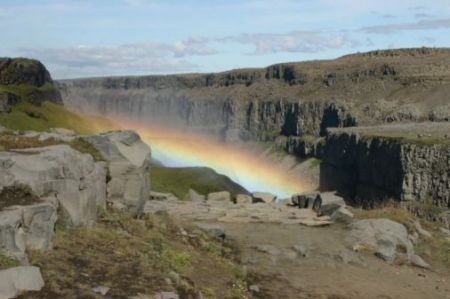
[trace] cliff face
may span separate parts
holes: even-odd
[[[372,206],[378,202],[393,199],[399,199],[413,205],[432,206],[444,211],[450,208],[450,140],[445,136],[441,139],[433,139],[433,144],[427,140],[414,140],[381,136],[374,136],[368,135],[362,130],[331,130],[323,143],[321,171],[321,189],[336,189],[351,198],[358,204]],[[440,124],[440,130],[450,132],[450,124]],[[415,129],[420,131],[423,125],[416,125]],[[413,128],[404,127],[409,131]]]
[[[335,60],[280,64],[261,69],[245,69],[213,74],[198,74],[163,76],[123,77],[67,80],[58,83],[66,106],[93,113],[144,120],[155,120],[231,139],[272,141],[279,135],[289,136],[324,135],[326,127],[344,127],[357,125],[369,125],[392,122],[428,120],[443,121],[450,119],[450,105],[447,97],[450,92],[450,49],[406,49],[404,50],[382,51],[346,56]]]

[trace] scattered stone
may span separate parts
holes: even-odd
[[[298,256],[303,257],[307,257],[308,255],[308,250],[305,246],[301,245],[295,245],[292,247],[295,252],[296,252]]]
[[[411,254],[410,260],[411,264],[420,268],[429,269],[431,269],[431,266],[426,262],[419,256],[415,254],[413,254],[412,256]]]
[[[242,194],[238,194],[236,197],[236,204],[247,204],[252,203],[252,197],[248,195]]]
[[[260,289],[258,285],[250,285],[249,287],[249,291],[253,293],[259,293],[260,291]]]
[[[220,191],[222,192],[217,192],[209,193],[207,196],[207,200],[210,201],[219,201],[230,202],[231,200],[230,192],[226,191]]]
[[[202,229],[209,233],[212,236],[216,238],[224,240],[226,236],[225,231],[221,226],[215,224],[201,223],[196,223],[197,226]]]
[[[271,245],[258,245],[254,247],[257,250],[261,252],[266,253],[273,256],[277,256],[281,253],[279,249]]]
[[[150,193],[150,200],[157,200],[161,201],[170,200],[177,200],[177,197],[171,193],[164,193],[152,191]]]
[[[267,203],[271,203],[275,202],[276,198],[276,196],[270,193],[266,192],[255,192],[253,193],[252,194],[252,202],[255,203],[260,203],[258,202]]]
[[[97,286],[97,287],[90,289],[94,292],[100,294],[104,296],[108,293],[110,289],[109,287],[101,286]]]
[[[417,221],[414,223],[414,227],[420,236],[422,236],[426,238],[431,238],[432,236],[432,234],[428,231],[422,228],[422,227],[419,221]]]
[[[315,211],[317,211],[319,215],[332,215],[333,212],[337,210],[341,207],[345,207],[346,205],[345,200],[341,197],[335,194],[335,192],[325,192],[320,195],[321,199],[321,203],[318,210]]]
[[[331,221],[335,222],[339,222],[343,223],[348,224],[352,222],[354,217],[353,213],[350,212],[346,207],[342,206],[339,208],[331,214],[330,219]]]
[[[198,202],[204,202],[205,200],[205,196],[203,195],[201,195],[194,190],[192,189],[190,189],[187,194],[186,199],[187,201]]]
[[[13,298],[22,292],[29,291],[40,291],[44,285],[44,282],[39,268],[31,266],[23,266],[19,267],[15,267],[0,271],[0,298]]]
[[[154,299],[179,299],[179,295],[177,293],[173,292],[159,292],[161,293],[157,293],[154,295]]]

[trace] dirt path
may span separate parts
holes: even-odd
[[[226,223],[219,223],[225,229],[227,236],[235,241],[241,252],[243,262],[258,282],[260,290],[256,298],[403,298],[407,299],[444,298],[450,298],[450,269],[446,269],[437,264],[432,264],[433,270],[429,271],[410,266],[389,265],[368,253],[356,253],[349,249],[345,241],[345,228],[337,225],[326,227],[314,228],[297,225],[290,225],[267,223],[248,223],[244,224]],[[303,253],[306,249],[306,258],[293,249],[295,245]]]

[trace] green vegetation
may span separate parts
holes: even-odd
[[[223,191],[225,190],[230,192],[234,196],[237,194],[247,194],[248,192],[241,186],[225,176],[217,173],[210,168],[200,167],[172,168],[160,166],[152,166],[150,177],[153,191],[172,193],[180,199],[184,199],[186,195],[191,188],[202,194],[207,194],[211,192]]]
[[[20,261],[17,259],[10,257],[7,256],[0,253],[0,270],[9,268],[14,267],[16,267],[20,265]]]
[[[141,219],[133,219],[128,213],[121,211],[100,209],[98,222],[93,228],[84,228],[57,230],[53,239],[54,249],[46,252],[32,250],[28,251],[31,263],[40,267],[46,284],[42,292],[24,294],[21,298],[51,298],[73,297],[81,293],[88,297],[93,295],[91,288],[99,285],[111,287],[108,296],[114,298],[123,298],[139,294],[152,295],[156,292],[173,290],[178,292],[182,298],[193,298],[198,291],[207,290],[203,298],[214,298],[208,294],[221,294],[221,298],[246,298],[246,285],[242,275],[243,270],[231,260],[231,249],[200,230],[180,223],[165,213],[148,215]],[[212,246],[222,249],[215,251],[207,250]],[[171,279],[173,283],[167,283],[167,278]]]

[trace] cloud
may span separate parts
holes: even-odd
[[[372,26],[364,27],[359,30],[366,33],[377,34],[388,34],[402,31],[423,30],[448,29],[450,29],[450,18],[444,18],[446,19],[422,20],[416,22],[408,23],[401,23]]]
[[[217,40],[223,42],[237,42],[237,43],[250,45],[254,47],[254,51],[248,54],[259,55],[270,54],[282,52],[292,52],[315,53],[326,50],[333,49],[338,49],[345,46],[356,47],[361,44],[357,41],[352,39],[346,35],[337,35],[325,34],[317,32],[307,31],[293,31],[295,32],[277,34],[273,33],[266,33],[244,34],[238,36],[234,36]]]
[[[109,74],[152,73],[182,72],[195,70],[197,66],[182,58],[186,57],[210,55],[217,53],[217,51],[207,46],[208,39],[198,38],[190,38],[186,40],[172,44],[161,43],[127,44],[114,46],[110,45],[98,46],[88,46],[82,45],[74,47],[60,48],[23,48],[18,50],[22,55],[36,58],[51,66],[52,70],[56,77],[72,77],[80,75],[87,75],[96,76]]]

